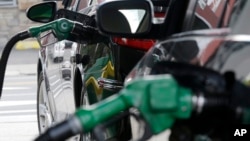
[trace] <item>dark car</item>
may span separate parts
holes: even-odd
[[[231,5],[231,11],[229,15],[225,16],[226,20],[225,25],[217,29],[197,30],[186,32],[173,35],[166,40],[161,40],[143,57],[126,78],[125,83],[137,77],[153,74],[162,74],[171,73],[183,86],[191,87],[197,97],[206,97],[221,96],[223,89],[228,89],[232,88],[219,79],[223,75],[231,85],[232,79],[233,78],[240,81],[247,86],[249,86],[249,64],[250,62],[248,57],[249,45],[250,42],[248,26],[249,9],[250,3],[247,1],[234,1]],[[211,103],[202,99],[194,108],[191,118],[186,120],[177,120],[172,128],[169,140],[187,141],[196,140],[226,140],[231,139],[231,130],[234,125],[245,124],[245,120],[241,121],[248,113],[241,107],[225,109],[226,106],[210,109]],[[200,20],[195,26],[199,25],[199,27],[209,27],[209,21],[204,22],[204,18],[202,24]],[[236,100],[237,102],[241,103],[244,107],[246,103],[249,105],[249,101],[241,98]],[[112,30],[112,33],[106,30],[106,32],[115,35],[122,34],[123,32]],[[214,75],[214,71],[221,73],[220,77]],[[241,93],[233,93],[237,95]],[[204,106],[208,103],[208,107]],[[200,9],[202,7],[198,5]]]
[[[183,32],[178,34],[172,35],[170,34],[178,33],[179,28],[175,29],[178,31],[167,33],[169,30],[165,30],[166,33],[162,33],[159,31],[161,35],[152,31],[149,32],[150,35],[161,36],[162,34],[162,37],[158,39],[158,42],[163,42],[162,44],[156,44],[155,48],[146,54],[154,54],[151,56],[146,56],[137,64],[135,69],[130,72],[126,79],[126,83],[132,79],[136,76],[143,76],[149,74],[151,71],[152,64],[158,61],[166,59],[173,61],[191,62],[194,64],[204,63],[208,56],[210,54],[208,53],[200,58],[193,57],[200,53],[195,46],[193,48],[193,42],[182,43],[179,45],[174,42],[175,37],[178,42],[178,38],[179,38],[187,36],[187,40],[189,36],[221,36],[226,35],[230,32],[230,28],[225,28],[229,26],[231,15],[233,9],[236,4],[235,1],[221,1],[218,3],[216,3],[217,9],[211,3],[203,5],[197,5],[193,7],[194,11],[191,12],[191,14],[187,12],[185,17],[187,18],[186,21],[190,21],[183,25]],[[104,23],[106,15],[102,10],[98,9],[98,13],[100,17],[96,17],[101,19],[99,24],[101,30],[108,35],[127,37],[132,34],[138,34],[134,33],[127,34],[125,32],[111,28],[106,27],[105,23]],[[161,46],[164,42],[165,38],[174,38],[173,42],[169,43],[170,49],[166,50]],[[216,41],[212,41],[209,49],[205,51],[208,52],[214,50],[213,46],[218,46],[220,42]],[[208,39],[201,42],[197,41],[201,46],[205,45],[210,43],[209,37]],[[177,129],[174,132],[174,136],[181,138],[181,131]],[[109,6],[103,5],[102,9],[108,10]],[[170,22],[166,16],[165,27]],[[210,32],[210,30],[215,28],[223,28],[222,30],[215,30]],[[119,5],[117,11],[125,7]],[[193,30],[197,30],[199,29],[207,29],[204,30],[193,32]],[[164,70],[160,70],[157,72],[166,73]],[[200,62],[196,60],[199,59],[205,59]],[[180,69],[180,74],[182,74],[183,69]],[[175,56],[174,58],[169,54],[174,54]],[[173,141],[176,137],[171,136]],[[179,46],[184,48],[178,50]],[[144,37],[139,35],[138,35],[140,37]],[[188,59],[190,61],[185,61]],[[102,22],[102,18],[104,19]],[[187,48],[184,47],[187,46]]]
[[[226,15],[230,14],[231,8],[226,1],[221,0],[219,3],[221,11],[215,13],[209,9],[209,5],[204,1],[202,7],[207,6],[211,15],[216,15],[212,21],[208,20],[210,16],[206,17],[206,12],[202,13],[196,19],[199,9],[196,5],[202,2],[200,0],[176,1],[153,1],[154,7],[154,18],[155,26],[151,28],[150,34],[146,34],[138,39],[132,36],[125,38],[118,36],[107,36],[97,42],[88,43],[86,42],[81,43],[65,40],[54,44],[54,40],[53,36],[47,33],[39,40],[48,44],[40,47],[38,65],[37,69],[38,79],[37,103],[39,132],[42,132],[52,125],[69,117],[75,110],[81,106],[88,106],[88,104],[93,104],[106,98],[114,94],[122,88],[124,80],[126,76],[145,53],[157,40],[164,39],[175,33],[201,28],[213,28],[226,26],[228,20]],[[72,0],[74,1],[63,0],[65,10],[59,9],[57,12],[49,21],[62,17],[77,21],[87,25],[96,26],[95,19],[96,9],[102,1],[92,0]],[[107,131],[106,138],[115,138],[119,140],[130,138],[131,130],[129,120],[121,121],[118,130]],[[55,53],[55,48],[56,44],[61,44],[64,46]],[[63,55],[62,59],[56,59],[50,56],[60,56],[61,52]],[[92,135],[90,134],[84,137],[91,140]],[[40,5],[50,4],[49,2]],[[117,23],[114,19],[113,24]],[[65,67],[66,64],[71,67]],[[77,14],[77,12],[82,14]],[[196,23],[201,23],[200,25]]]
[[[65,61],[62,65],[61,69],[62,77],[62,78],[66,80],[70,80],[71,78],[71,71],[72,73],[71,68],[71,63],[69,61]]]

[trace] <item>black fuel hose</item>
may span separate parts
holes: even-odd
[[[76,117],[72,117],[68,119],[51,127],[43,133],[37,137],[34,141],[62,141],[80,133],[83,133],[83,129],[82,129],[80,121]]]
[[[3,50],[2,55],[0,61],[0,97],[1,99],[2,93],[3,85],[5,73],[6,67],[10,53],[12,49],[18,41],[26,39],[31,37],[30,33],[28,31],[25,31],[21,32],[13,36],[7,43]]]

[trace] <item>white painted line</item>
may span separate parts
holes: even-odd
[[[61,81],[59,80],[61,79],[58,79],[52,83],[49,84],[52,86],[53,86]]]
[[[38,95],[35,93],[6,93],[8,94],[4,94],[3,98],[6,97],[15,97],[20,96],[18,97],[23,96],[27,96],[36,95],[34,96]]]
[[[3,79],[7,82],[8,81],[18,81],[16,80],[21,81],[36,81],[36,76],[32,75],[27,75],[23,76],[25,75],[19,75],[21,76],[13,77],[5,77],[5,79]]]
[[[3,90],[23,90],[32,89],[32,87],[3,87]]]
[[[33,109],[35,110],[12,110],[4,111],[0,111],[0,114],[12,114],[15,113],[13,114],[20,113],[24,113],[31,112],[35,112],[38,110]]]
[[[4,86],[8,86],[8,85],[13,86],[20,85],[18,86],[22,85],[20,86],[25,85],[35,85],[38,83],[35,81],[30,81],[32,80],[26,81],[22,80],[24,81],[16,82],[11,81],[13,82],[4,82]]]
[[[54,95],[54,98],[57,98],[58,95],[62,93],[63,90],[61,89],[57,90],[59,91],[54,90],[56,91],[53,91]]]
[[[0,101],[0,107],[14,106],[18,106],[27,105],[36,104],[36,100],[24,100],[20,101]]]
[[[24,122],[30,122],[35,121],[35,122],[37,121],[37,117],[36,114],[31,114],[33,115],[29,114],[31,115],[20,115],[6,116],[0,116],[0,123],[17,122],[15,123]]]
[[[6,71],[5,76],[16,76],[20,75],[20,72],[18,71]]]
[[[57,75],[53,75],[49,77],[49,80],[52,80],[57,77]]]
[[[65,88],[71,88],[72,90],[72,83],[70,82],[64,82],[61,84],[57,86],[59,87],[57,87],[53,90],[54,96],[55,99],[59,94],[63,93],[61,92],[64,91]],[[62,88],[63,86],[63,90]]]

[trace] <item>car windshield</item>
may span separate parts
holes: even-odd
[[[151,73],[152,66],[158,61],[166,60],[171,61],[185,62],[202,66],[207,67],[220,72],[224,72],[230,70],[234,70],[237,74],[237,78],[242,80],[245,79],[250,79],[250,76],[248,76],[250,72],[247,68],[243,69],[250,64],[250,58],[245,54],[249,53],[247,52],[250,39],[249,21],[250,17],[250,1],[241,0],[237,0],[234,5],[234,7],[230,19],[229,26],[231,30],[219,29],[207,30],[193,31],[177,34],[166,40],[158,43],[153,47],[149,51],[139,62],[126,78],[125,83],[137,77],[147,75]],[[226,35],[230,33],[230,35]]]
[[[192,36],[186,36],[179,38],[175,38],[160,42],[153,47],[141,60],[137,65],[130,73],[126,78],[126,82],[132,80],[133,78],[151,74],[152,68],[156,63],[162,61],[166,61],[183,62],[204,67],[223,73],[227,71],[231,71],[235,72],[237,79],[244,81],[250,81],[250,56],[248,55],[250,51],[250,35],[204,35],[200,36],[194,35]]]

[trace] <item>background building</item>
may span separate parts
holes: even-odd
[[[17,33],[24,30],[32,26],[38,25],[41,23],[36,23],[29,20],[26,16],[26,9],[33,5],[44,1],[42,0],[0,0],[0,50],[2,50],[2,49],[10,38]],[[36,48],[38,48],[39,47],[37,42],[33,39],[22,42],[20,42],[16,45],[16,49]]]

